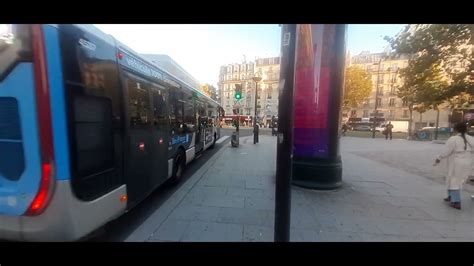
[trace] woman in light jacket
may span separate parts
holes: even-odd
[[[461,210],[461,191],[463,183],[466,181],[470,174],[472,169],[472,155],[474,142],[474,138],[466,134],[467,128],[466,123],[459,123],[454,126],[454,135],[448,139],[443,150],[436,160],[435,165],[439,163],[443,159],[447,159],[447,169],[446,182],[448,193],[448,197],[443,200],[449,202],[451,207]]]

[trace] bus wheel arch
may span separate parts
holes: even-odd
[[[181,179],[182,178],[186,163],[186,155],[184,147],[180,146],[173,160],[173,166],[172,175],[170,179],[170,184],[174,184],[178,183]]]

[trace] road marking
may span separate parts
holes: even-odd
[[[230,137],[228,136],[224,136],[220,138],[216,141],[216,144],[219,144],[226,140],[226,139]]]

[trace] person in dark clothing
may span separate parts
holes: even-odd
[[[393,126],[390,121],[386,126],[385,133],[386,139],[387,141],[389,136],[390,136],[390,140],[392,140],[392,132]]]
[[[347,133],[348,127],[345,123],[344,123],[342,127],[342,136],[345,136],[346,131]]]
[[[278,125],[277,118],[274,116],[272,116],[272,120],[271,124],[272,130],[272,136],[276,136],[277,134],[278,129]]]

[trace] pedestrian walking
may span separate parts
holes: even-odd
[[[346,133],[348,128],[347,124],[344,123],[342,127],[342,136],[345,136],[345,132]]]
[[[443,200],[449,202],[450,206],[457,209],[461,210],[461,191],[463,183],[465,183],[471,173],[472,167],[472,159],[473,153],[474,137],[466,135],[467,127],[465,123],[459,123],[454,126],[454,135],[448,139],[442,151],[435,160],[435,165],[439,164],[442,159],[447,159],[447,167],[446,182],[448,197]]]
[[[390,140],[392,140],[392,132],[393,126],[390,121],[385,127],[385,131],[384,129],[385,133],[384,132],[386,139],[387,141],[390,136]]]

